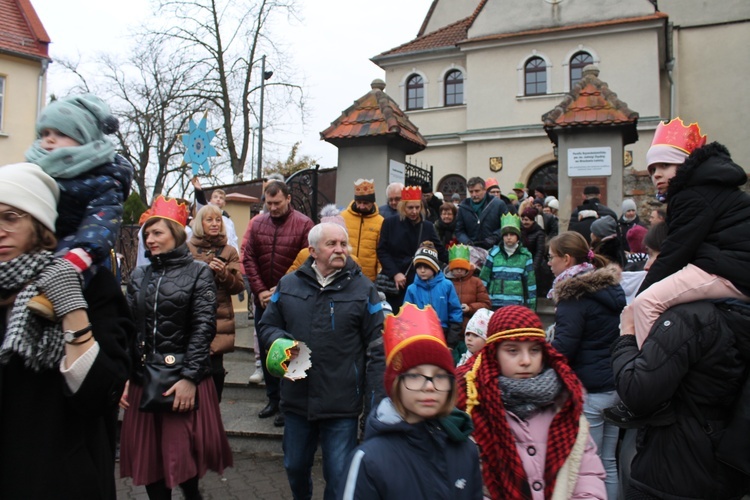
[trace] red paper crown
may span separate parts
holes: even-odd
[[[696,149],[705,145],[707,141],[707,135],[701,135],[700,126],[696,123],[692,123],[688,126],[685,125],[681,118],[677,117],[666,123],[660,122],[656,129],[654,137],[651,146],[664,145],[673,147],[682,151],[689,155]]]
[[[487,178],[485,182],[485,188],[488,189],[495,186],[499,186],[497,179],[493,178]]]
[[[142,222],[154,217],[164,218],[178,223],[184,226],[187,224],[188,214],[187,204],[179,203],[175,198],[167,198],[160,194],[154,201],[150,209],[145,212],[141,217]]]
[[[406,302],[401,308],[399,314],[386,316],[384,326],[384,344],[386,356],[386,364],[390,365],[395,356],[406,347],[417,341],[430,341],[438,343],[447,348],[440,321],[432,306],[428,305],[423,309],[419,309],[416,305]]]
[[[401,201],[422,201],[422,192],[421,187],[417,186],[406,186],[402,191]]]

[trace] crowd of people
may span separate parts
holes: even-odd
[[[469,178],[466,193],[453,193],[448,202],[427,183],[391,184],[385,188],[386,203],[378,207],[374,181],[358,178],[346,205],[325,207],[318,224],[294,208],[284,178],[263,183],[263,211],[252,218],[240,241],[219,188],[207,199],[199,180],[193,179],[195,205],[159,195],[141,218],[142,256],[123,296],[110,260],[133,172],[106,136],[117,131],[117,122],[102,99],[87,94],[54,101],[40,116],[26,162],[0,167],[0,474],[0,498],[115,498],[116,429],[121,411],[120,474],[145,487],[150,499],[168,499],[178,487],[186,499],[201,499],[200,480],[209,469],[220,473],[234,464],[219,407],[226,375],[223,357],[234,349],[235,325],[232,295],[246,294],[255,323],[257,369],[250,382],[265,384],[267,403],[257,416],[283,428],[284,465],[293,499],[312,498],[311,470],[318,446],[322,451],[326,499],[523,499],[570,498],[577,499],[740,498],[750,490],[749,368],[750,280],[741,270],[750,259],[750,196],[741,189],[748,177],[720,143],[707,143],[697,124],[659,123],[646,161],[660,207],[623,200],[620,217],[602,202],[598,186],[587,186],[565,232],[560,230],[558,199],[518,182],[504,195],[496,178]],[[554,322],[546,328],[535,311],[542,297],[554,304]],[[40,466],[49,476],[47,481],[34,480]]]

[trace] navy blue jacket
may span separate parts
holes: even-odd
[[[370,415],[367,421],[364,442],[353,452],[345,481],[341,482],[338,494],[339,499],[348,500],[408,499],[417,500],[477,500],[482,499],[482,481],[477,445],[467,438],[473,430],[471,418],[460,410],[454,410],[450,416],[443,419],[429,419],[416,424],[409,424],[397,413],[390,399],[385,399]]]
[[[619,336],[620,313],[626,304],[625,294],[620,284],[620,269],[613,264],[606,267],[566,279],[557,283],[554,288],[556,305],[554,338],[552,344],[558,351],[567,357],[569,365],[575,372],[588,392],[595,393],[614,390],[614,379],[611,365],[610,349],[612,344]]]
[[[381,303],[374,285],[362,272],[359,266],[349,258],[345,267],[326,288],[321,288],[312,266],[312,256],[300,268],[281,279],[259,323],[259,340],[268,350],[278,338],[288,338],[304,342],[311,351],[311,367],[307,372],[307,377],[296,381],[284,380],[281,386],[281,407],[286,412],[291,412],[312,421],[329,418],[355,418],[362,412],[364,403],[366,412],[384,396],[383,380],[385,364],[382,340],[383,316]]]
[[[384,219],[377,248],[377,255],[382,267],[382,273],[392,278],[399,273],[406,273],[408,268],[407,283],[411,282],[414,275],[414,266],[410,266],[413,258],[421,243],[425,241],[431,241],[437,250],[440,261],[444,263],[448,262],[447,250],[439,240],[433,224],[429,220],[414,224],[409,219],[393,216]],[[423,224],[421,238],[419,238],[420,224]]]
[[[468,245],[473,245],[488,249],[502,240],[501,229],[501,216],[509,211],[505,203],[500,199],[485,193],[485,206],[479,215],[473,210],[471,198],[464,199],[458,206],[456,228],[455,234],[459,242]]]
[[[92,256],[94,263],[101,263],[110,256],[110,252],[115,246],[122,221],[124,202],[128,196],[133,176],[133,169],[129,162],[120,155],[116,155],[113,162],[102,165],[74,178],[66,179],[56,179],[60,188],[60,198],[58,204],[59,215],[56,224],[56,235],[59,240],[58,249],[83,248]]]

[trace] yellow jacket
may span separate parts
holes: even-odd
[[[377,257],[377,248],[382,224],[384,219],[379,213],[377,205],[374,206],[374,212],[370,214],[364,215],[353,211],[354,201],[348,207],[341,215],[345,220],[349,237],[349,241],[352,248],[351,254],[357,258],[364,274],[374,282],[376,279],[380,266]]]

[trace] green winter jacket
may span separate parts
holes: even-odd
[[[520,244],[510,257],[508,256],[503,246],[495,245],[490,250],[486,261],[479,276],[489,293],[493,311],[507,305],[522,305],[536,311],[536,281],[532,254]]]

